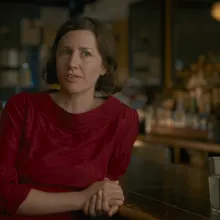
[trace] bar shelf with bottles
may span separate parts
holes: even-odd
[[[146,120],[145,127],[146,133],[156,133],[162,135],[178,136],[183,138],[215,142],[220,143],[220,62],[216,56],[212,53],[205,55],[200,55],[195,63],[190,65],[189,69],[182,70],[177,72],[178,76],[182,77],[182,89],[176,89],[174,87],[168,97],[164,97],[159,101],[155,101],[155,103],[147,108]]]

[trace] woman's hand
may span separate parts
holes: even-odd
[[[91,216],[102,215],[102,214],[110,216],[114,215],[118,210],[119,206],[120,206],[123,204],[123,200],[117,200],[111,199],[109,202],[106,197],[105,199],[103,196],[103,192],[101,191],[100,190],[97,194],[93,195],[91,199],[87,200],[83,207],[83,211],[86,216]],[[107,212],[105,211],[108,210]]]
[[[118,210],[119,206],[123,204],[124,200],[123,192],[121,187],[120,186],[118,181],[111,181],[107,179],[105,179],[106,185],[104,185],[103,189],[98,191],[99,192],[95,194],[88,200],[87,200],[82,209],[85,215],[89,216],[93,216],[102,214],[106,214],[110,216],[114,215]],[[106,183],[110,183],[109,182],[113,183],[117,185],[117,187],[112,187],[112,188]],[[97,184],[96,182],[95,185]]]
[[[96,182],[89,186],[87,189],[83,190],[83,195],[84,193],[85,197],[89,198],[96,194],[100,191],[103,191],[103,195],[104,199],[106,196],[107,200],[116,199],[123,199],[123,192],[119,184],[119,181],[115,181],[106,180],[102,181]]]
[[[112,206],[109,211],[108,214],[109,217],[111,217],[118,212],[119,206]]]
[[[83,209],[84,214],[87,216],[92,216],[101,215],[102,213],[102,193],[99,193],[102,191],[98,192],[98,194],[93,195],[90,199],[86,201],[84,205],[82,211]]]

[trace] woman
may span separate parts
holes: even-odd
[[[52,54],[42,75],[48,84],[60,83],[60,90],[52,93],[42,93],[33,94],[21,93],[11,98],[6,105],[1,118],[0,129],[0,219],[27,220],[39,219],[44,220],[56,220],[85,219],[84,214],[89,215],[107,214],[111,216],[117,212],[118,208],[124,201],[123,193],[118,181],[119,177],[124,174],[129,163],[132,147],[138,132],[138,117],[135,111],[127,107],[112,96],[107,97],[107,99],[96,98],[93,93],[102,91],[109,94],[114,90],[113,80],[116,69],[116,62],[114,58],[113,37],[105,25],[95,19],[79,17],[66,22],[57,33],[52,49]]]

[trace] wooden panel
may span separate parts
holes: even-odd
[[[171,11],[172,5],[172,0],[166,0],[165,9],[165,58],[164,56],[165,62],[164,61],[165,69],[165,85],[167,88],[171,88],[173,86],[172,83],[172,42],[172,34],[171,23],[172,15]]]
[[[162,18],[163,6],[163,1],[159,0],[150,1],[144,1],[136,2],[130,5],[129,12],[129,69],[132,75],[137,78],[141,80],[144,85],[152,87],[161,87],[163,83],[163,74],[164,70],[163,66],[164,48],[163,49],[164,39],[164,35],[163,31],[164,23],[164,18]]]
[[[124,81],[128,76],[128,22],[127,20],[124,20],[120,21],[116,21],[112,23],[112,27],[113,33],[115,37],[116,41],[116,59],[118,63],[118,71],[116,76],[116,80],[119,85],[123,83]]]

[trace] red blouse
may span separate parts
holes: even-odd
[[[26,93],[20,93],[10,99],[6,105],[1,118],[0,127],[0,219],[26,220],[40,219],[43,220],[61,220],[80,219],[84,218],[81,212],[64,213],[53,215],[28,217],[15,215],[18,208],[25,199],[31,188],[42,190],[48,192],[66,192],[84,188],[97,181],[103,180],[106,176],[113,180],[117,179],[125,173],[130,159],[132,147],[138,133],[138,117],[136,111],[126,106],[113,97],[109,97],[102,105],[88,112],[79,114],[71,114],[60,107],[52,100],[49,94],[45,93],[30,94]]]

